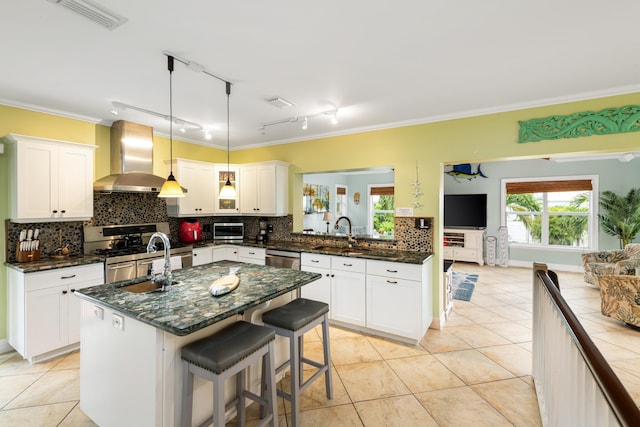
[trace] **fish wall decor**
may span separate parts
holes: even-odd
[[[481,170],[480,164],[478,164],[476,172],[472,172],[472,168],[471,164],[467,163],[465,164],[461,164],[453,165],[451,170],[443,172],[459,182],[460,182],[460,179],[465,179],[469,181],[478,177],[488,178]]]

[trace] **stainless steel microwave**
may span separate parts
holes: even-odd
[[[213,240],[244,240],[244,223],[213,223]]]

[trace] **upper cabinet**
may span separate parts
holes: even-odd
[[[176,179],[182,187],[188,189],[184,198],[167,199],[167,211],[170,216],[184,217],[189,216],[200,216],[213,215],[215,212],[215,201],[214,196],[216,189],[216,184],[215,165],[211,163],[181,159],[174,159],[173,164],[173,172]]]
[[[5,137],[9,150],[9,192],[10,196],[9,217],[14,222],[78,221],[90,219],[93,215],[93,191],[94,151],[97,147],[89,145],[11,134]]]
[[[241,165],[240,172],[239,192],[241,213],[247,215],[274,216],[282,216],[288,214],[288,163],[276,161],[266,162]]]
[[[228,214],[227,215],[240,214],[239,198],[231,199],[222,199],[219,197],[220,191],[226,183],[228,178],[233,187],[235,188],[237,193],[239,193],[239,184],[238,180],[240,173],[240,169],[238,165],[216,164],[215,167],[216,184],[215,193],[215,213],[218,214]]]

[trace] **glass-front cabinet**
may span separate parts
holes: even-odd
[[[215,198],[216,202],[215,207],[215,213],[224,214],[240,214],[239,197],[240,197],[238,184],[239,172],[239,165],[215,164],[216,190]],[[219,197],[220,191],[225,184],[228,178],[235,190],[239,198],[231,199],[223,199]]]

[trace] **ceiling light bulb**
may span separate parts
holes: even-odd
[[[338,123],[337,112],[338,111],[335,111],[332,117],[331,122],[331,123],[335,125],[336,124]]]
[[[212,138],[211,132],[209,130],[205,130],[204,132],[204,136],[206,140],[211,140]]]
[[[185,133],[186,133],[186,129],[183,127],[181,127],[180,130],[180,132]]]
[[[117,116],[119,114],[119,110],[118,109],[115,109],[111,110],[111,112],[112,114]]]
[[[308,126],[308,120],[306,116],[303,121],[302,129],[305,130],[307,130]]]

